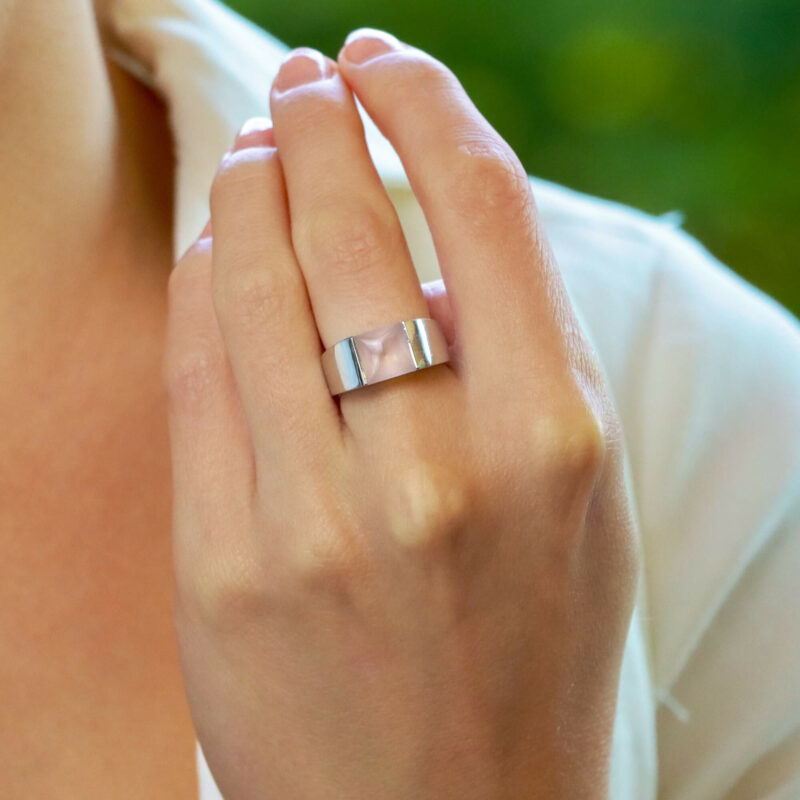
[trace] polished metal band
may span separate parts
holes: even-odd
[[[336,395],[449,361],[449,355],[445,337],[438,322],[428,317],[401,321],[344,339],[325,350],[321,358],[326,379],[331,394]]]

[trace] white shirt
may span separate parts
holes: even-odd
[[[800,325],[787,311],[719,263],[669,218],[657,218],[531,178],[533,191],[571,299],[614,394],[625,432],[627,480],[642,536],[644,571],[623,661],[612,758],[612,800],[800,799]],[[269,114],[268,91],[288,46],[213,0],[110,0],[100,24],[108,54],[165,98],[176,147],[175,256],[182,254],[208,217],[208,192],[217,164],[246,117]],[[430,234],[396,153],[359,105],[370,151],[397,210],[421,281],[441,277]],[[220,796],[198,744],[199,800],[217,800]]]

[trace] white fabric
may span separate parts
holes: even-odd
[[[800,411],[800,326],[786,311],[715,260],[669,218],[656,218],[531,178],[544,223],[580,319],[596,349],[616,399],[626,435],[629,489],[638,513],[645,563],[641,592],[629,634],[622,673],[612,761],[613,800],[731,800],[800,798]],[[269,114],[268,88],[288,47],[214,0],[108,0],[101,22],[107,53],[166,98],[177,149],[175,255],[182,253],[207,220],[209,186],[219,160],[247,116]],[[400,216],[421,282],[440,276],[430,235],[397,155],[361,108],[370,150]],[[199,745],[197,753],[201,800],[220,798]]]

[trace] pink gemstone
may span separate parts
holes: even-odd
[[[356,339],[356,348],[361,366],[368,384],[388,379],[407,372],[414,363],[407,337],[404,328],[401,324],[394,323],[380,328]]]

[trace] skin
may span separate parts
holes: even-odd
[[[211,221],[172,271],[163,375],[168,392],[174,483],[175,621],[192,717],[211,768],[226,800],[356,798],[606,798],[617,686],[639,569],[637,537],[623,479],[620,421],[591,349],[582,335],[537,216],[525,169],[442,63],[384,33],[367,30],[355,50],[375,48],[368,35],[378,33],[384,52],[362,65],[301,47],[283,65],[269,94],[273,129],[253,121],[222,160],[211,188]],[[350,335],[398,320],[430,315],[440,318],[451,339],[452,362],[331,398],[320,365],[321,350]],[[368,156],[353,91],[400,155],[436,244],[444,282],[426,292],[419,286],[396,215]]]
[[[194,735],[181,676],[171,610],[173,587],[170,538],[171,479],[165,397],[160,372],[166,314],[166,284],[173,261],[171,235],[172,147],[162,104],[138,83],[103,59],[90,4],[84,0],[0,0],[0,184],[3,198],[0,225],[0,547],[0,765],[3,798],[196,798]]]
[[[163,108],[147,91],[103,59],[89,0],[0,0],[0,180],[6,200],[0,220],[0,415],[8,422],[0,441],[0,685],[15,687],[0,703],[3,797],[195,798],[194,723],[227,800],[285,788],[285,797],[321,797],[338,783],[337,796],[392,796],[440,796],[531,796],[531,785],[543,796],[593,796],[604,787],[619,658],[636,577],[631,526],[620,490],[615,418],[597,378],[570,382],[573,364],[592,374],[541,239],[521,225],[504,254],[528,305],[484,293],[503,313],[470,313],[515,323],[507,308],[548,320],[546,336],[528,328],[523,339],[542,371],[523,377],[535,418],[516,390],[484,407],[457,388],[472,368],[442,284],[409,293],[408,266],[381,278],[380,289],[362,306],[340,294],[342,333],[323,318],[322,304],[269,306],[252,283],[250,323],[264,325],[256,310],[291,308],[289,332],[313,350],[309,322],[318,319],[326,338],[369,328],[384,296],[399,304],[381,311],[390,320],[422,311],[440,319],[453,341],[454,367],[440,367],[332,401],[321,388],[287,387],[283,404],[260,412],[282,422],[254,447],[231,365],[240,348],[220,346],[223,290],[212,293],[211,242],[246,246],[247,258],[215,255],[214,276],[239,274],[264,246],[235,232],[247,216],[285,222],[286,204],[251,203],[226,189],[213,195],[214,235],[201,237],[171,278],[171,145]],[[306,175],[324,174],[350,197],[387,209],[379,194],[370,194],[352,108],[316,147],[275,106],[272,110],[284,160],[279,173],[264,131],[246,159],[273,188],[296,176],[288,195],[295,220],[323,218],[301,202],[319,191],[286,167],[292,147],[329,162],[308,161]],[[220,498],[219,464],[192,475],[187,467],[207,444],[211,455],[232,454],[227,485],[237,498],[250,484],[233,467],[259,457],[260,507]],[[510,198],[501,182],[483,183],[483,202],[460,211],[483,251]],[[522,552],[539,566],[520,575],[519,535],[597,541],[594,547]],[[267,225],[275,265],[305,274],[285,231]],[[337,456],[332,448],[333,408],[375,456],[358,461],[355,434]],[[457,609],[483,608],[446,649],[439,647]],[[494,448],[523,430],[540,457]],[[536,724],[501,700],[511,690],[539,712]],[[400,408],[413,420],[401,441],[384,438]],[[471,431],[467,471],[445,457]],[[445,553],[464,530],[464,570],[454,570]],[[473,559],[481,529],[504,543]],[[230,401],[218,418],[197,413],[222,393]],[[436,408],[451,423],[435,436],[425,421]],[[315,412],[289,415],[297,399],[325,401]],[[511,654],[497,640],[498,622],[518,639]],[[389,134],[393,110],[368,109]],[[527,683],[505,665],[537,664]],[[570,563],[582,579],[569,582],[559,567]],[[566,617],[581,621],[571,634],[558,624]],[[288,545],[248,550],[247,540]],[[486,560],[496,571],[464,571]],[[280,400],[275,382],[260,396]],[[332,171],[346,149],[352,160]],[[478,423],[466,410],[490,414]],[[334,283],[317,296],[337,296]],[[330,108],[347,108],[346,93]],[[226,673],[232,685],[214,685]]]

